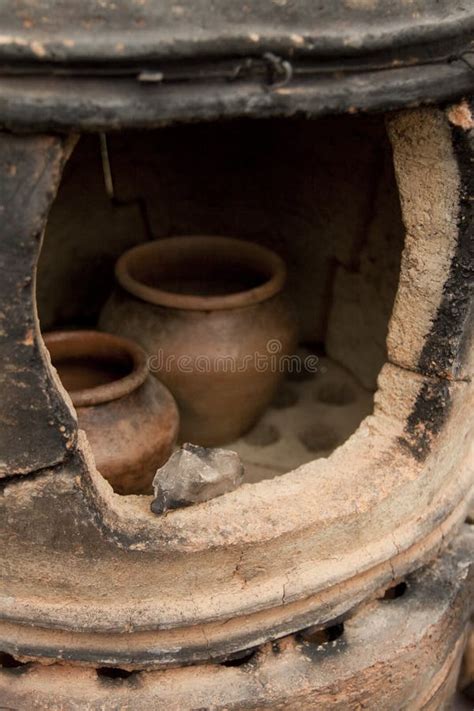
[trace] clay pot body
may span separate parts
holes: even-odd
[[[110,483],[116,492],[122,494],[148,494],[152,492],[152,481],[157,468],[167,461],[175,444],[179,427],[179,417],[175,401],[165,386],[150,375],[145,352],[136,344],[126,339],[94,331],[65,331],[45,334],[44,341],[50,353],[52,362],[76,409],[79,428],[86,432],[98,470]]]
[[[268,405],[284,373],[283,358],[294,351],[296,344],[295,320],[286,297],[282,292],[286,275],[285,264],[273,252],[255,244],[222,237],[176,237],[156,241],[127,251],[117,263],[116,274],[119,285],[103,309],[99,325],[105,330],[125,335],[139,342],[150,356],[151,371],[170,389],[177,401],[181,420],[180,439],[204,446],[215,446],[233,441],[250,428]]]

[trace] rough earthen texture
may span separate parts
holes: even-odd
[[[472,487],[472,385],[465,380],[445,378],[453,373],[435,357],[428,371],[420,357],[429,343],[440,346],[440,331],[432,328],[449,295],[455,304],[459,292],[449,287],[464,263],[455,258],[464,229],[451,230],[454,217],[469,214],[453,162],[453,137],[437,111],[422,113],[437,143],[435,155],[447,162],[447,185],[435,181],[428,186],[441,192],[438,200],[422,188],[431,171],[420,174],[413,205],[405,182],[404,220],[417,234],[407,242],[390,342],[394,363],[383,366],[373,413],[350,439],[327,459],[316,460],[273,480],[251,484],[207,502],[156,518],[149,510],[150,498],[116,496],[96,470],[86,442],[79,432],[78,445],[63,466],[3,482],[1,502],[2,539],[0,552],[3,575],[0,594],[1,648],[15,655],[49,660],[63,658],[90,665],[150,668],[219,658],[314,624],[322,624],[345,614],[377,590],[440,552],[465,516]],[[262,652],[271,662],[262,675],[233,668],[179,669],[128,677],[142,685],[144,709],[157,705],[197,708],[208,705],[212,693],[220,694],[215,707],[289,708],[289,694],[298,709],[327,704],[337,690],[337,679],[344,681],[341,709],[367,702],[360,684],[377,698],[376,710],[414,706],[437,709],[450,689],[463,635],[453,584],[436,574],[435,593],[410,607],[395,604],[362,624],[360,648],[353,644],[337,666],[337,645],[327,664],[328,679],[320,684],[323,668],[305,648],[290,653]],[[10,674],[5,685],[7,693],[21,695],[23,682],[39,704],[45,684],[61,684],[72,675],[69,667],[32,667],[21,675],[15,689]],[[105,705],[110,689],[89,670],[73,671],[81,704],[88,692]],[[406,152],[409,169],[414,171],[428,149],[422,132]],[[401,114],[393,143],[403,152],[409,118]],[[448,566],[447,577],[463,588],[465,566]],[[448,343],[450,356],[459,352],[464,320]],[[421,329],[403,330],[403,307],[407,324],[419,310]],[[387,640],[388,609],[398,610]],[[387,665],[379,660],[388,660],[393,685],[387,695]],[[419,266],[433,259],[433,278]],[[202,696],[195,696],[200,673],[204,687]],[[27,307],[18,313],[20,321],[30,317]],[[1,248],[16,244],[11,233]],[[425,221],[425,229],[414,229],[420,220]],[[58,393],[51,387],[45,390],[57,399]],[[375,676],[366,673],[367,658]],[[371,657],[380,643],[380,656]],[[37,256],[31,246],[30,263]],[[452,219],[444,223],[446,209]],[[72,701],[70,685],[66,702]],[[371,629],[380,633],[374,641]]]
[[[62,389],[48,365],[48,356],[39,339],[35,297],[35,281],[36,265],[48,213],[60,180],[62,168],[72,146],[71,142],[48,136],[32,136],[24,137],[0,134],[0,224],[2,245],[0,251],[0,383],[1,390],[0,411],[0,478],[53,466],[64,460],[75,444],[76,421]]]
[[[143,711],[153,708],[165,708],[171,711],[186,711],[202,709],[267,709],[323,711],[330,707],[342,711],[364,708],[374,711],[392,711],[396,709],[421,709],[435,711],[445,708],[453,692],[465,638],[465,626],[472,603],[473,582],[470,570],[473,531],[458,537],[453,547],[433,567],[408,578],[406,595],[393,600],[375,600],[344,623],[341,635],[329,643],[313,644],[291,637],[264,646],[240,665],[206,665],[163,671],[128,674],[122,670],[86,669],[64,665],[44,666],[33,664],[0,670],[0,689],[3,704],[14,707],[69,711],[111,711],[119,708],[125,711]]]
[[[375,414],[363,423],[356,434],[327,460],[320,459],[274,480],[249,485],[205,503],[156,517],[149,510],[150,498],[116,496],[93,468],[91,458],[77,459],[66,469],[4,487],[2,520],[8,521],[2,553],[5,572],[0,608],[5,621],[31,623],[40,618],[43,626],[76,631],[66,644],[65,639],[49,637],[49,654],[80,654],[88,633],[114,633],[99,644],[119,648],[122,629],[128,629],[126,658],[134,648],[133,658],[145,664],[174,663],[232,652],[341,613],[378,586],[436,553],[444,538],[449,537],[464,518],[467,506],[466,496],[472,486],[469,389],[466,383],[449,384],[452,407],[439,432],[430,432],[427,446],[425,432],[407,431],[409,416],[427,379],[387,365],[376,397]],[[419,435],[425,447],[424,459],[412,456]],[[153,630],[153,646],[140,631]],[[64,567],[70,568],[71,550],[75,563],[65,580]],[[48,552],[54,540],[54,564]],[[101,560],[99,574],[91,560]]]
[[[392,362],[428,375],[451,379],[470,377],[472,366],[472,347],[465,341],[472,338],[473,241],[472,194],[474,183],[471,146],[466,123],[467,106],[464,102],[459,109],[451,108],[447,116],[439,109],[420,109],[399,114],[389,120],[388,127],[394,151],[394,159],[406,230],[406,235],[399,286],[388,336],[389,357]],[[457,122],[453,127],[447,118]],[[458,117],[461,110],[462,122]]]

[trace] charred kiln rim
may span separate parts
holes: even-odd
[[[90,388],[86,388],[68,392],[75,407],[95,406],[119,399],[131,393],[140,387],[145,381],[149,373],[146,352],[131,340],[97,331],[85,330],[77,331],[61,331],[51,332],[43,335],[43,340],[50,354],[53,366],[57,363],[71,356],[78,357],[93,357],[106,361],[115,361],[127,358],[131,364],[131,372],[124,376],[110,383]]]
[[[142,300],[152,304],[176,309],[204,311],[234,309],[253,305],[269,299],[282,290],[286,280],[286,267],[283,259],[270,249],[254,243],[227,237],[226,236],[177,236],[161,239],[135,247],[125,252],[117,261],[115,271],[117,281],[127,291]],[[160,256],[176,264],[183,260],[183,255],[196,256],[203,256],[207,254],[218,254],[221,259],[228,259],[228,264],[242,267],[243,271],[249,267],[263,275],[263,283],[253,288],[225,295],[211,296],[181,294],[150,286],[144,283],[140,278],[140,269],[154,259],[159,264]]]

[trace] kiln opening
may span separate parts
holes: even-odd
[[[177,398],[186,440],[205,445],[216,443],[239,452],[245,467],[244,481],[253,482],[287,472],[315,458],[326,457],[355,431],[362,419],[371,413],[378,372],[386,360],[386,336],[399,276],[404,233],[390,147],[382,117],[345,117],[322,119],[241,120],[177,126],[154,131],[111,133],[101,142],[98,135],[83,135],[65,168],[62,183],[49,218],[38,268],[37,297],[42,331],[97,328],[112,331],[140,343],[154,367],[146,331],[159,341],[173,328],[165,310],[190,308],[176,328],[172,349],[199,354],[205,336],[196,324],[197,313],[220,313],[211,341],[222,358],[240,358],[243,341],[267,356],[269,367],[286,372],[263,386],[264,374],[254,380],[250,391],[263,400],[263,413],[248,404],[254,397],[241,397],[246,386],[232,384],[220,372],[208,389],[216,395],[200,408],[185,398],[175,381],[164,378],[163,369],[155,374]],[[118,290],[138,302],[148,301],[155,319],[142,320],[133,309],[123,316],[124,329],[110,313],[110,294]],[[278,293],[292,303],[281,334],[281,319],[257,310],[248,325],[240,315]],[[114,266],[126,251],[152,242],[158,246],[158,259],[148,247],[129,270],[126,286]],[[269,295],[254,296],[277,279],[283,263],[287,278]],[[138,275],[153,297],[140,295],[129,286]],[[237,426],[227,426],[240,407],[239,398],[248,402]],[[165,303],[155,293],[178,296],[179,304]],[[266,341],[256,348],[249,331],[258,333]],[[168,238],[193,236],[175,246]],[[198,243],[204,236],[212,240],[202,250]],[[194,416],[202,426],[187,426]],[[298,347],[288,334],[296,331]],[[239,313],[239,323],[228,315]],[[196,309],[188,303],[198,297]],[[291,355],[280,364],[279,356]],[[178,343],[185,332],[187,342]]]

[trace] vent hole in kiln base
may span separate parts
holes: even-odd
[[[271,249],[287,266],[287,293],[293,303],[299,334],[298,368],[292,364],[259,421],[238,439],[220,445],[237,451],[245,464],[245,482],[254,482],[283,474],[319,457],[326,457],[352,435],[364,417],[371,413],[378,372],[386,360],[385,339],[398,281],[404,233],[390,147],[382,117],[345,117],[310,120],[238,120],[176,126],[152,131],[118,132],[106,136],[114,187],[114,201],[105,192],[98,136],[83,135],[65,168],[60,189],[50,213],[38,269],[37,284],[38,309],[43,332],[65,329],[97,329],[100,313],[115,287],[114,266],[128,249],[170,236],[215,236],[230,237]],[[156,274],[147,270],[145,282],[151,288],[169,289],[184,298],[193,294],[226,298],[237,290],[262,288],[262,274],[248,273],[245,279],[227,263],[218,265],[218,273],[208,264],[195,264],[202,278],[193,286],[191,274],[184,285],[174,272]],[[140,342],[139,328],[134,338]]]
[[[99,667],[96,670],[97,678],[105,683],[113,683],[118,684],[132,681],[132,680],[138,676],[139,672],[126,670],[121,668],[111,667]]]
[[[387,588],[383,594],[380,599],[386,601],[394,600],[404,596],[408,588],[406,581],[401,581]]]
[[[311,627],[304,630],[299,633],[300,638],[309,643],[318,646],[333,642],[342,637],[344,633],[344,622],[329,625],[323,628]]]
[[[28,666],[28,662],[22,662],[16,659],[11,654],[4,652],[0,652],[0,668],[8,670],[14,670],[23,669]]]
[[[236,654],[220,662],[221,665],[227,667],[243,667],[250,663],[256,656],[259,648],[253,648]]]

